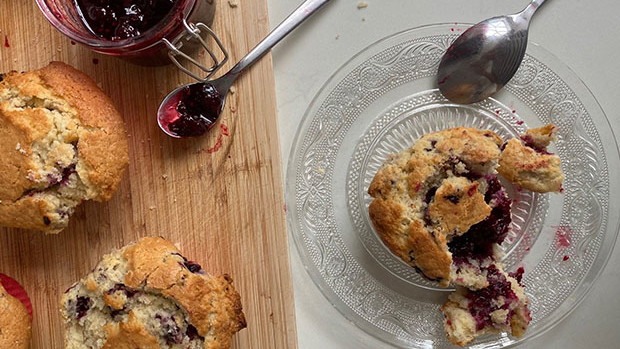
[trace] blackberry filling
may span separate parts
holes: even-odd
[[[173,317],[156,314],[155,318],[159,320],[161,324],[162,329],[164,333],[163,336],[165,340],[168,345],[177,344],[182,344],[182,334],[176,322]]]
[[[202,271],[202,267],[198,264],[190,261],[187,261],[182,264],[191,272],[194,273],[199,273]]]
[[[524,273],[525,272],[524,267],[520,267],[514,272],[509,273],[509,276],[515,279],[519,284],[523,286],[522,282],[522,278]]]
[[[82,296],[78,296],[76,302],[75,310],[76,314],[76,317],[78,320],[85,316],[90,308],[92,302],[90,298],[88,297]]]
[[[51,186],[58,184],[61,186],[68,184],[69,178],[72,174],[76,173],[76,164],[74,163],[70,165],[61,169],[59,175],[47,174],[47,180]]]
[[[180,262],[178,263],[187,269],[191,272],[197,274],[204,273],[204,271],[201,266],[201,265],[192,261],[190,261],[184,256],[178,253],[172,253],[182,258],[184,262]]]
[[[197,330],[193,325],[189,324],[187,327],[186,332],[186,336],[191,340],[199,339],[204,340],[204,337],[203,337],[199,335]]]
[[[494,322],[491,317],[492,313],[497,310],[510,310],[510,304],[520,301],[512,289],[510,281],[492,264],[487,270],[487,278],[489,282],[489,286],[480,290],[474,291],[470,291],[464,296],[469,300],[468,309],[476,321],[476,330],[479,331],[488,326],[493,326]],[[499,299],[503,299],[503,304],[498,303]]]
[[[468,259],[474,259],[480,261],[493,256],[493,251],[495,244],[501,244],[507,235],[511,221],[511,201],[507,196],[504,189],[496,176],[486,176],[488,187],[485,197],[485,201],[493,207],[489,216],[484,220],[472,226],[465,234],[453,238],[448,244],[449,250],[452,254],[454,264],[468,263]]]

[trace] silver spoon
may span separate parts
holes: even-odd
[[[232,68],[220,78],[213,80],[206,80],[182,86],[174,90],[165,97],[158,110],[157,118],[160,128],[168,135],[175,138],[196,137],[204,134],[214,125],[223,109],[227,94],[234,81],[250,66],[258,60],[283,38],[330,0],[307,0],[275,28],[254,48]]]
[[[526,50],[529,24],[534,12],[547,0],[533,0],[524,10],[516,14],[491,18],[472,26],[459,36],[447,50],[439,64],[437,80],[439,89],[446,98],[453,102],[463,104],[471,104],[482,100],[492,95],[501,89],[514,76],[522,61]]]

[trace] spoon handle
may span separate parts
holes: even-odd
[[[280,24],[275,28],[258,44],[231,69],[226,75],[233,76],[239,75],[241,73],[248,67],[258,60],[283,38],[314,13],[325,4],[332,0],[306,0]]]
[[[532,17],[534,13],[546,0],[534,0],[520,13],[528,22],[531,17]]]

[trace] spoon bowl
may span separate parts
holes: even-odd
[[[275,28],[254,48],[226,73],[216,80],[204,80],[177,88],[167,95],[160,105],[157,114],[157,121],[162,131],[169,136],[176,138],[198,137],[204,134],[215,125],[224,107],[227,94],[234,81],[250,66],[262,57],[283,38],[330,0],[306,0],[281,23]]]
[[[546,0],[534,0],[521,12],[511,15],[490,18],[471,27],[458,37],[447,50],[440,62],[437,77],[437,83],[440,91],[450,101],[461,104],[469,104],[478,102],[496,93],[508,83],[520,66],[526,51],[529,25],[531,18],[536,11]]]
[[[159,107],[157,120],[160,128],[168,135],[174,138],[184,138],[201,136],[211,129],[215,124],[224,107],[227,94],[233,81],[225,80],[221,78],[216,80],[203,82],[198,82],[178,87],[166,96]]]

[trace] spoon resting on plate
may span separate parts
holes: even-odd
[[[280,24],[275,28],[254,48],[226,73],[217,79],[213,80],[206,80],[182,86],[174,90],[166,96],[160,105],[157,114],[157,120],[160,127],[167,135],[176,138],[196,137],[204,134],[213,127],[222,112],[228,92],[234,81],[250,66],[258,60],[283,38],[330,0],[306,0]]]
[[[526,51],[529,25],[531,19],[535,11],[547,0],[534,0],[522,11],[515,14],[491,18],[483,21],[469,28],[454,41],[442,58],[439,65],[437,79],[439,90],[450,101],[461,104],[469,104],[481,101],[499,91],[514,75],[520,66]]]

